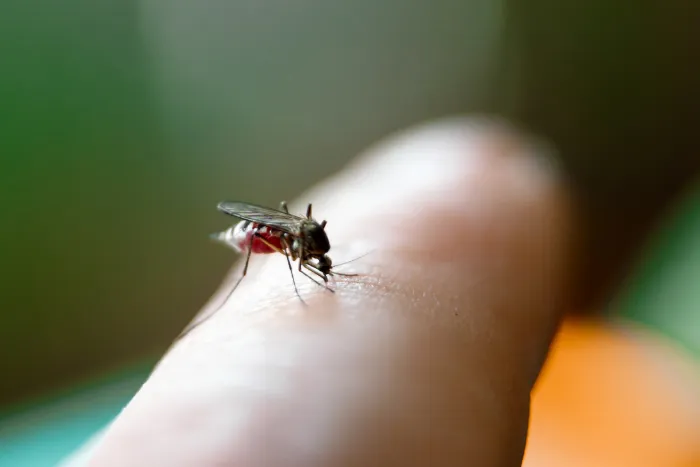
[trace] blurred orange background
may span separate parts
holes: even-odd
[[[553,345],[550,357],[533,393],[530,431],[524,465],[528,467],[700,467],[700,369],[689,356],[653,333],[622,323],[615,326],[601,321],[576,321],[566,322]]]

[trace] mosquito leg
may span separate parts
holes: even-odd
[[[282,250],[284,254],[287,261],[295,292],[298,297],[302,303],[306,304],[306,303],[301,296],[298,290],[294,276],[292,267],[288,252],[287,251],[289,247],[286,238],[281,237],[281,242],[284,248]]]
[[[238,286],[244,277],[246,276],[253,247],[253,243],[256,237],[259,237],[258,230],[257,228],[251,236],[251,239],[249,243],[248,248],[246,259],[242,273],[241,277],[238,280],[227,296],[223,303],[227,301]]]
[[[176,341],[182,339],[187,334],[218,312],[224,304],[228,301],[243,279],[246,275],[252,251],[253,241],[258,235],[258,230],[256,229],[251,236],[251,239],[249,243],[244,268],[242,274],[216,310],[199,321],[193,323],[184,329],[176,339]]]
[[[348,274],[350,273],[344,273],[332,272],[331,275],[334,276],[354,277],[361,275],[360,274],[354,273]]]
[[[335,294],[335,290],[334,290],[327,285],[324,284],[318,281],[302,270],[301,273],[312,281],[319,286]]]
[[[305,268],[314,274],[319,277],[326,283],[328,282],[327,275],[322,272],[319,268],[312,264],[307,262],[303,264],[304,269]]]
[[[335,291],[326,284],[318,281],[302,270],[301,273],[303,274],[315,283],[320,286],[333,293],[335,293]],[[312,267],[304,263],[304,268],[305,268],[311,272],[319,277],[324,278],[323,274]]]

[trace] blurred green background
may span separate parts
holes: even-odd
[[[645,237],[638,232],[656,220],[660,208],[674,196],[698,167],[697,127],[700,92],[696,84],[700,51],[697,30],[700,8],[680,0],[665,3],[597,0],[586,2],[458,0],[252,1],[116,0],[67,0],[62,2],[5,0],[0,8],[0,285],[0,405],[8,405],[162,351],[216,288],[234,257],[208,241],[207,235],[228,223],[214,209],[219,199],[234,198],[274,205],[336,170],[369,144],[407,125],[454,113],[496,112],[555,141],[591,229],[586,230],[590,252],[585,256],[589,296],[602,283],[614,284],[624,271],[614,266],[637,251]]]
[[[311,183],[336,170],[359,151],[387,133],[423,119],[461,111],[484,94],[484,82],[492,65],[501,11],[490,1],[424,3],[415,1],[399,4],[390,2],[287,2],[73,1],[40,5],[17,1],[4,4],[0,27],[3,61],[0,88],[3,166],[0,176],[3,219],[0,243],[3,291],[0,297],[0,404],[123,361],[164,348],[217,287],[234,256],[209,242],[208,234],[227,225],[214,206],[220,199],[237,198],[270,205],[292,198]]]

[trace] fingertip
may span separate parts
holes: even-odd
[[[452,242],[457,247],[465,237],[482,233],[487,235],[499,224],[516,230],[535,222],[557,222],[562,226],[571,220],[571,199],[553,147],[544,140],[522,131],[500,119],[484,117],[454,117],[417,126],[391,136],[367,150],[337,175],[328,179],[304,195],[303,200],[313,200],[315,208],[329,221],[328,231],[333,240],[334,254],[345,245],[363,245],[348,253],[361,254],[363,250],[392,248],[398,246],[413,248],[419,244],[431,244],[440,249]]]
[[[303,212],[310,200],[318,217],[326,220],[335,264],[371,251],[375,252],[352,265],[361,276],[332,296],[310,284],[300,284],[302,295],[310,297],[308,309],[298,304],[282,254],[258,258],[229,304],[172,350],[113,427],[101,460],[108,460],[118,451],[137,459],[216,455],[230,460],[246,453],[259,459],[268,453],[261,446],[278,441],[280,457],[304,459],[307,454],[288,442],[290,433],[308,438],[325,436],[329,444],[313,443],[328,458],[360,456],[377,460],[376,441],[382,435],[382,447],[399,438],[405,441],[398,453],[407,461],[417,459],[415,452],[430,460],[435,445],[443,459],[502,458],[506,449],[514,456],[522,455],[529,390],[556,321],[565,235],[556,214],[559,198],[557,176],[542,167],[543,148],[501,121],[451,119],[408,130],[374,147],[338,174],[307,193],[290,211]],[[231,284],[241,276],[239,267],[231,275]],[[193,434],[190,428],[194,422],[202,426]]]

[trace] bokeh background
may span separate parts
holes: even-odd
[[[133,392],[159,354],[213,292],[234,258],[206,237],[227,224],[214,208],[218,200],[236,198],[274,206],[337,170],[364,148],[402,127],[447,115],[485,112],[501,115],[555,142],[586,221],[582,299],[576,312],[604,312],[643,325],[673,342],[690,361],[700,355],[700,297],[694,286],[700,272],[698,250],[700,202],[692,187],[700,159],[696,129],[700,104],[698,81],[700,7],[683,0],[558,2],[551,0],[406,0],[302,1],[66,0],[61,2],[4,0],[0,8],[0,401],[0,465],[51,465],[114,415]],[[610,379],[603,387],[620,388]],[[612,293],[622,283],[623,295]]]

